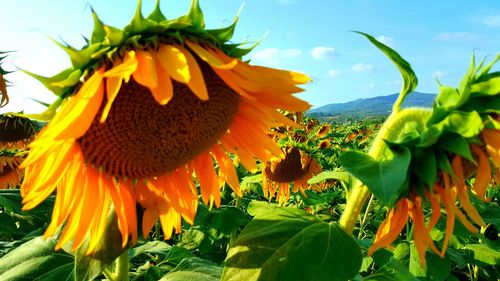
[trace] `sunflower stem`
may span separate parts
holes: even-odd
[[[423,130],[428,119],[431,113],[431,109],[425,108],[407,108],[396,112],[393,112],[383,124],[368,153],[370,156],[376,160],[387,160],[385,155],[390,155],[390,149],[387,145],[385,141],[396,142],[404,130],[405,125],[409,122],[413,122],[417,125],[419,130]],[[356,181],[349,197],[348,198],[345,210],[341,216],[339,223],[348,234],[352,234],[355,225],[358,220],[358,218],[371,194],[368,188],[364,184],[359,181]]]
[[[231,232],[228,246],[227,247],[227,252],[229,249],[232,245],[236,239],[237,233],[237,229],[236,229],[232,232]],[[241,204],[242,198],[240,197],[238,197],[236,198],[235,207],[239,209]]]
[[[129,268],[128,249],[127,249],[120,255],[116,261],[116,276],[115,274],[116,279],[113,281],[127,281],[128,279]]]

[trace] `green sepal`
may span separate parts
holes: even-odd
[[[208,30],[205,31],[207,32],[221,42],[226,42],[230,40],[233,36],[235,29],[237,23],[239,19],[239,16],[244,6],[244,4],[242,4],[232,24],[231,25],[224,28]]]
[[[477,81],[482,81],[485,76],[486,76],[493,66],[495,64],[500,60],[500,53],[496,55],[496,56],[490,63],[482,68],[481,67],[482,64],[481,63],[476,72],[478,73],[477,77]]]
[[[398,98],[394,104],[393,108],[393,112],[397,112],[400,108],[402,103],[407,95],[417,87],[418,80],[410,64],[404,59],[393,49],[380,42],[372,36],[368,34],[357,31],[353,31],[364,36],[381,51],[394,63],[400,72],[403,80],[402,87]]]
[[[147,18],[148,19],[155,22],[160,23],[166,21],[167,21],[167,19],[163,14],[161,11],[160,6],[160,0],[157,0],[156,3],[155,8],[153,11]]]
[[[106,35],[106,33],[104,29],[104,25],[100,19],[98,18],[97,14],[91,6],[91,10],[94,21],[94,28],[91,36],[90,43],[91,44],[92,44],[104,41],[104,39]]]
[[[495,96],[483,96],[481,97],[471,97],[468,101],[461,109],[465,111],[476,111],[481,114],[486,113],[495,113],[499,114],[500,112],[500,98]]]
[[[206,28],[205,27],[204,16],[202,11],[199,5],[199,1],[197,0],[192,0],[190,10],[187,16],[191,21],[193,26],[202,29]]]
[[[470,138],[476,136],[480,133],[483,128],[483,124],[482,119],[478,112],[474,111],[470,112],[457,111],[453,111],[445,117],[440,121],[436,123],[432,124],[428,124],[428,130],[422,134],[420,144],[417,146],[423,147],[428,146],[434,144],[443,133],[443,132],[447,132],[456,133],[466,138]]]
[[[458,93],[457,89],[454,88],[449,86],[441,86],[440,84],[439,88],[439,92],[436,98],[437,105],[441,107],[443,107],[448,110],[455,108],[455,106],[460,98],[460,94]]]
[[[55,95],[60,96],[66,91],[62,88],[57,86],[54,86],[53,83],[60,82],[65,80],[74,72],[74,68],[68,68],[57,74],[51,77],[46,77],[39,75],[33,73],[23,69],[20,70],[41,82],[48,90],[52,91]]]
[[[459,155],[472,162],[472,163],[476,163],[472,155],[469,142],[462,136],[454,133],[448,133],[441,136],[437,144],[439,148],[449,151],[455,154]]]
[[[54,43],[60,47],[69,55],[73,68],[77,69],[85,67],[89,62],[93,53],[97,52],[101,47],[102,43],[95,43],[90,45],[82,50],[78,50],[68,45],[64,45],[53,39],[49,37]]]
[[[64,98],[60,97],[57,100],[51,104],[46,110],[41,113],[37,114],[33,114],[15,113],[10,113],[14,116],[31,119],[44,122],[49,121],[54,117],[57,112],[57,110],[63,102]]]
[[[63,88],[67,87],[71,87],[75,85],[79,82],[80,76],[81,78],[82,73],[80,69],[76,69],[67,76],[66,79],[60,81],[54,82],[51,83],[51,86]]]
[[[418,176],[420,180],[426,184],[427,186],[432,187],[437,178],[437,165],[435,153],[432,148],[416,148],[412,150],[411,167],[412,171]]]
[[[474,84],[471,87],[471,91],[475,94],[483,96],[495,96],[500,95],[500,76],[498,76],[493,78],[482,82]]]
[[[452,167],[447,155],[444,151],[438,151],[440,150],[436,151],[436,160],[438,168],[441,171],[443,171],[450,175],[453,175]]]
[[[484,124],[484,128],[491,129],[493,129],[500,130],[500,122],[494,119],[492,116],[488,115],[487,114],[486,119]]]
[[[124,28],[124,32],[134,34],[139,34],[152,27],[156,27],[156,22],[144,18],[141,11],[142,7],[142,0],[138,0],[138,4],[136,10],[136,12],[131,22]]]

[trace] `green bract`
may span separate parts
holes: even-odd
[[[195,42],[200,42],[206,45],[212,46],[235,58],[240,58],[252,50],[256,45],[247,48],[243,48],[244,43],[239,44],[227,43],[232,38],[238,19],[238,15],[232,24],[223,28],[209,30],[205,29],[204,17],[198,0],[193,0],[188,14],[175,19],[169,20],[163,15],[160,9],[160,0],[157,0],[155,8],[151,14],[145,18],[141,13],[142,1],[138,0],[136,12],[132,20],[125,28],[121,29],[104,24],[98,17],[96,13],[92,10],[94,21],[94,29],[90,38],[85,38],[87,44],[80,49],[54,41],[59,46],[69,55],[72,65],[73,66],[51,77],[43,77],[27,71],[25,72],[37,79],[55,94],[64,99],[73,93],[75,88],[79,86],[81,80],[85,80],[88,75],[100,66],[112,62],[116,56],[121,56],[126,50],[150,47],[156,47],[160,43],[170,43],[174,42],[182,44],[185,39]],[[47,116],[38,116],[42,119],[47,119]]]

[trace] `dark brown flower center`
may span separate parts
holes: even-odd
[[[303,168],[302,167],[300,151],[296,148],[291,148],[286,154],[284,159],[277,163],[273,171],[272,171],[270,162],[266,165],[265,172],[266,176],[272,181],[285,183],[292,182],[303,177],[307,174],[309,170],[309,166],[310,162]]]
[[[24,140],[33,137],[35,133],[35,129],[33,123],[28,119],[16,117],[0,116],[0,142],[14,142]]]
[[[132,79],[121,88],[104,123],[99,123],[105,100],[88,131],[78,140],[85,158],[90,163],[97,167],[101,167],[108,174],[132,178],[145,178],[158,176],[171,171],[187,163],[201,153],[209,149],[229,127],[237,110],[239,102],[239,95],[226,85],[206,63],[198,61],[203,73],[209,96],[209,101],[202,101],[184,84],[173,81],[174,95],[167,105],[159,105],[153,97],[149,89],[137,83]]]

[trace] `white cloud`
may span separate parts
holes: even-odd
[[[443,32],[436,35],[436,39],[438,40],[445,41],[474,41],[480,38],[481,37],[477,34],[466,32]]]
[[[319,60],[330,58],[337,54],[335,48],[323,46],[317,46],[310,51],[313,58]]]
[[[268,65],[276,66],[280,64],[281,60],[285,59],[296,58],[302,56],[303,52],[299,49],[287,49],[269,48],[259,50],[253,53],[252,57],[251,55],[252,62]]]
[[[390,47],[394,47],[394,38],[382,35],[376,38],[376,39],[382,43]]]
[[[442,71],[438,70],[439,71],[436,71],[433,73],[433,77],[436,79],[440,79],[448,74],[447,73],[447,72]]]
[[[372,89],[376,86],[375,85],[374,83],[370,83],[366,86],[370,89]]]
[[[374,70],[374,69],[373,65],[369,64],[362,63],[358,63],[354,65],[353,65],[351,69],[355,72],[370,72]]]
[[[483,18],[482,17],[481,23],[490,27],[500,27],[500,15],[490,15]]]
[[[327,74],[330,77],[337,77],[343,74],[343,72],[339,70],[331,69],[330,69]]]
[[[391,81],[387,81],[383,83],[386,85],[397,85],[401,84],[401,81],[399,80],[393,80]]]

